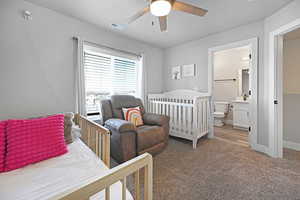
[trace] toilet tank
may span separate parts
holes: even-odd
[[[214,103],[215,105],[215,110],[216,112],[220,112],[227,113],[228,111],[229,106],[229,102],[216,102]]]

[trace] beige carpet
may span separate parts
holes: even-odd
[[[201,139],[196,150],[193,150],[190,142],[171,138],[168,146],[165,151],[158,155],[154,159],[154,200],[198,200],[211,199],[215,200],[219,199],[226,200],[249,200],[262,199],[266,200],[281,199],[279,200],[291,199],[295,200],[300,198],[300,164],[299,160],[295,160],[273,159],[263,154],[255,152],[246,147],[241,146],[215,139]],[[129,179],[128,187],[132,189],[132,180]]]

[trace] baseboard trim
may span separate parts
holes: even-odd
[[[271,153],[268,147],[264,145],[258,144],[252,144],[251,147],[253,150],[266,154],[272,157]]]
[[[287,141],[283,141],[283,147],[285,148],[292,149],[298,151],[300,151],[300,143],[298,143]]]

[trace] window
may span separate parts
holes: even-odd
[[[99,51],[93,51],[89,49],[84,49],[84,65],[85,79],[86,101],[86,109],[88,115],[98,115],[100,108],[100,101],[109,97],[114,94],[125,94],[137,96],[138,92],[138,86],[139,60],[127,56],[117,55],[113,52],[111,54],[107,53],[99,53]]]

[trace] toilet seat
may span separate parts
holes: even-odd
[[[220,118],[224,118],[225,116],[226,115],[222,112],[215,112],[213,113],[214,117]]]

